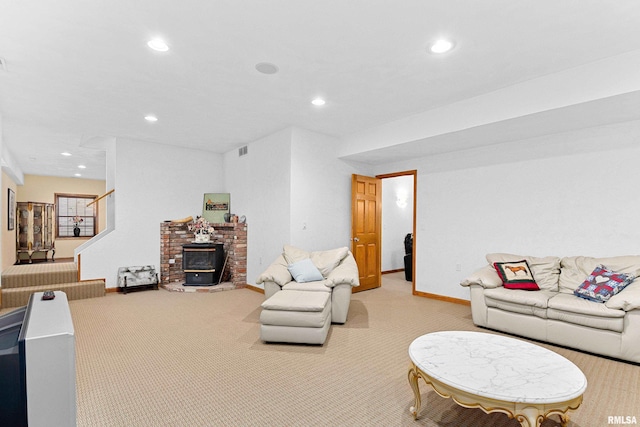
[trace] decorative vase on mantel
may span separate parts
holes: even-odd
[[[74,226],[73,231],[74,238],[75,237],[79,237],[80,235],[81,230],[80,229],[78,226]]]
[[[210,235],[207,233],[196,233],[195,236],[195,243],[209,243],[210,241]]]

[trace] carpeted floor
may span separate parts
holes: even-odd
[[[60,290],[65,292],[69,300],[88,298],[101,297],[105,295],[105,285],[103,279],[78,281],[78,271],[75,262],[41,262],[43,263],[23,264],[10,266],[2,272],[1,300],[2,308],[20,307],[27,304],[31,295],[35,292],[50,290]]]
[[[73,282],[77,281],[77,265],[73,262],[58,262],[54,263],[45,263],[23,264],[10,266],[2,272],[2,286],[8,288],[12,288],[22,286],[30,286],[53,283],[58,283]]]
[[[384,276],[383,288],[354,294],[347,324],[333,325],[324,346],[265,344],[259,340],[259,314],[264,295],[245,289],[212,293],[184,293],[161,290],[122,294],[70,302],[76,334],[78,426],[378,426],[517,427],[519,423],[502,414],[486,414],[478,409],[465,409],[437,395],[421,381],[423,403],[419,419],[414,421],[408,410],[413,402],[413,394],[407,380],[409,361],[407,350],[411,341],[422,334],[439,330],[483,330],[472,326],[470,307],[411,296],[411,283],[403,281],[403,272]],[[583,370],[589,382],[582,406],[572,414],[569,426],[609,426],[608,416],[634,416],[640,420],[640,367],[546,344],[541,344],[568,358]],[[543,423],[543,427],[558,426],[556,417]]]

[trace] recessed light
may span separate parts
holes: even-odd
[[[316,106],[321,106],[325,105],[326,101],[324,99],[320,98],[316,98],[312,100],[311,103]]]
[[[279,69],[275,64],[264,62],[255,65],[256,70],[260,72],[261,73],[270,75],[276,73],[280,70]]]
[[[84,165],[78,165],[78,168],[81,169],[86,169],[86,166]]]
[[[151,40],[147,42],[148,47],[156,51],[163,52],[165,52],[169,50],[169,46],[162,40],[158,38],[156,38]]]
[[[68,152],[64,152],[60,153],[62,156],[71,156],[72,154]]]
[[[440,39],[432,43],[429,48],[430,52],[439,54],[448,52],[448,51],[452,50],[455,45],[452,41],[444,39]]]
[[[83,176],[79,173],[75,173],[74,176],[76,177],[80,177]]]
[[[146,120],[150,122],[157,122],[158,120],[158,118],[156,116],[152,115],[147,115],[146,117],[145,115],[145,120]]]

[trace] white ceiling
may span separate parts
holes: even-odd
[[[213,151],[223,153],[291,125],[342,138],[381,124],[616,55],[640,49],[640,2],[633,0],[520,0],[473,1],[469,0],[323,0],[181,0],[115,0],[3,1],[0,10],[0,56],[6,63],[6,70],[0,70],[0,109],[3,144],[25,174],[72,176],[80,162],[88,166],[81,172],[86,178],[104,179],[104,153],[87,146],[86,142],[96,137],[121,137]],[[425,52],[429,41],[443,35],[456,41],[456,50],[439,57]],[[154,36],[163,37],[172,49],[165,53],[152,52],[145,43]],[[254,69],[258,62],[270,62],[279,66],[279,73],[265,76]],[[513,126],[491,128],[493,142],[508,138]],[[350,159],[374,162],[393,153],[350,155]],[[416,156],[415,147],[395,151],[395,157]],[[461,149],[443,139],[437,146],[438,151]],[[309,102],[318,95],[327,99],[325,107],[315,107]],[[598,108],[611,112],[617,108],[613,98]],[[160,120],[150,124],[143,119],[151,112]],[[532,118],[529,124],[533,130],[544,115]],[[62,159],[61,151],[73,152],[74,156]],[[553,121],[562,122],[562,115],[553,114]],[[586,109],[598,118],[593,104]],[[577,111],[566,109],[571,118]]]

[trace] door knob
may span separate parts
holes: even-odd
[[[358,242],[360,239],[358,237],[354,237],[353,240],[353,241]]]

